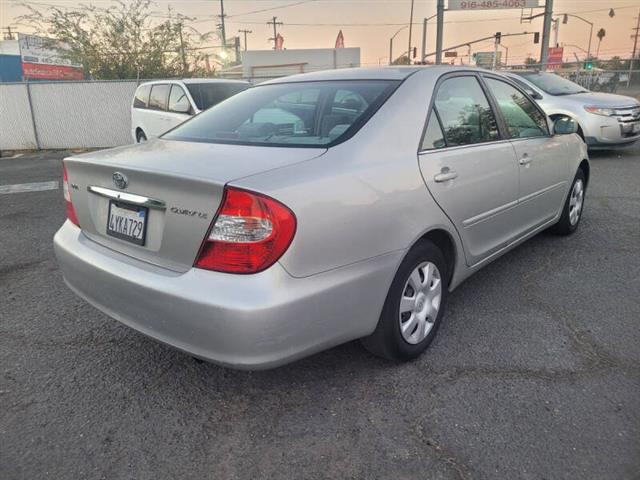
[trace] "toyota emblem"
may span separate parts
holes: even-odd
[[[126,189],[128,185],[128,181],[127,177],[123,174],[119,172],[114,172],[112,176],[113,183],[114,183],[116,187],[122,190]]]

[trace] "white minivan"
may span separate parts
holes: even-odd
[[[133,99],[131,110],[131,127],[132,137],[136,143],[144,142],[150,138],[157,137],[196,114],[250,87],[250,82],[235,80],[207,79],[185,79],[183,80],[163,80],[146,82],[138,86]]]

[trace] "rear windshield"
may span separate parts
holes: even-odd
[[[205,110],[242,91],[247,89],[250,85],[239,83],[190,83],[186,85],[196,105],[199,110]]]
[[[585,93],[588,91],[579,85],[556,74],[544,73],[517,73],[548,94],[556,96],[569,95],[580,93]]]
[[[164,135],[165,139],[249,145],[294,146],[326,146],[337,143],[353,135],[373,114],[399,85],[399,81],[330,81],[264,85],[252,88],[197,116]]]

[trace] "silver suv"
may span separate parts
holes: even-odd
[[[552,119],[562,116],[571,116],[579,125],[579,134],[591,149],[612,147],[629,145],[640,139],[640,102],[633,98],[615,94],[589,91],[579,85],[556,74],[531,71],[502,72],[527,91],[538,103]]]

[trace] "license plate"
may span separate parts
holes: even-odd
[[[640,132],[640,123],[637,123],[633,125],[632,132],[635,133],[636,133]]]
[[[112,200],[109,203],[109,211],[106,231],[108,235],[142,246],[145,242],[148,212],[148,207],[133,206]]]

